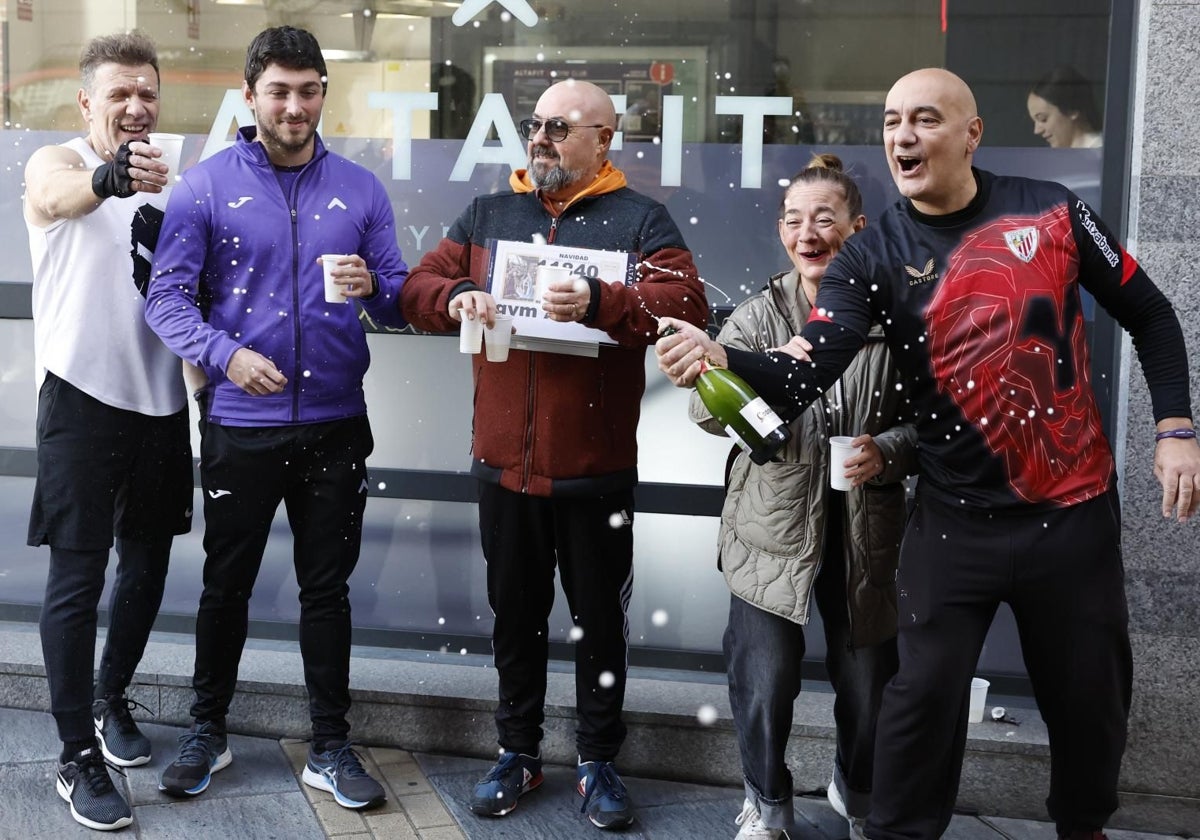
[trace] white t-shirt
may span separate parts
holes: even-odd
[[[139,229],[149,226],[155,240],[167,194],[138,193],[128,198],[108,198],[93,212],[75,219],[60,219],[43,228],[27,224],[33,268],[33,302],[36,378],[39,389],[47,370],[106,405],[154,416],[172,415],[186,406],[186,396],[179,358],[169,351],[144,320],[145,299],[134,283],[133,238],[135,216],[142,212]],[[80,154],[90,171],[104,163],[82,137],[62,144]],[[147,260],[151,255],[146,245],[137,246]]]

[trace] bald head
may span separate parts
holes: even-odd
[[[616,131],[617,121],[615,110],[610,95],[593,83],[572,79],[568,79],[556,83],[547,89],[539,99],[536,108],[536,114],[543,118],[557,116],[572,124],[599,124]]]
[[[974,97],[968,85],[954,73],[940,68],[926,68],[906,74],[894,84],[886,97],[884,119],[884,144],[890,170],[901,194],[909,198],[918,211],[934,215],[950,213],[966,207],[977,191],[971,167],[973,158],[982,136],[982,122],[978,116]]]
[[[951,110],[965,118],[977,117],[977,109],[974,96],[970,88],[963,79],[950,71],[940,68],[924,68],[910,73],[900,78],[889,91],[886,102],[890,105],[895,97],[909,98],[914,96],[939,103],[944,110]]]
[[[556,200],[564,200],[592,182],[603,167],[616,127],[616,113],[609,94],[590,82],[568,79],[552,85],[539,98],[533,116],[534,121],[548,125],[560,122],[567,126],[567,136],[552,140],[547,130],[539,130],[528,138],[529,178],[535,187]]]

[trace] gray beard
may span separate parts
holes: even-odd
[[[581,172],[565,170],[560,165],[556,164],[542,175],[537,175],[533,165],[535,161],[531,161],[529,169],[530,180],[535,189],[553,193],[559,192],[581,179]],[[537,160],[545,160],[543,157]]]

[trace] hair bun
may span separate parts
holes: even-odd
[[[840,172],[844,171],[842,160],[836,154],[830,153],[820,153],[814,155],[805,168],[808,169],[827,169]]]
[[[785,188],[779,211],[779,218],[783,220],[787,207],[787,197],[792,189],[799,184],[815,185],[824,184],[836,187],[841,192],[852,220],[862,215],[862,200],[861,193],[854,179],[844,170],[842,160],[836,155],[828,152],[813,154],[809,162],[790,179]]]

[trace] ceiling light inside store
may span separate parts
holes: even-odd
[[[366,62],[373,60],[373,54],[369,51],[348,50],[334,49],[322,49],[321,52],[324,59],[331,62],[336,61],[347,61]]]
[[[409,10],[426,9],[432,11],[436,9],[456,10],[462,5],[461,0],[377,0],[378,6],[405,11],[386,11],[378,8],[365,10],[372,13],[377,18],[406,19],[425,16]],[[254,6],[259,7],[265,6],[287,8],[289,0],[213,0],[218,5]],[[343,12],[339,17],[353,17],[364,12]],[[316,0],[307,0],[311,5],[316,6]]]
[[[372,17],[379,19],[427,19],[431,17],[439,17],[450,14],[462,5],[458,0],[374,0],[373,7],[339,14],[341,18]],[[267,0],[268,4],[278,0]]]
[[[424,19],[427,17],[421,15],[405,13],[379,12],[374,12],[370,15],[377,19]],[[347,12],[340,15],[343,18],[352,18],[361,15],[366,15],[362,12]]]

